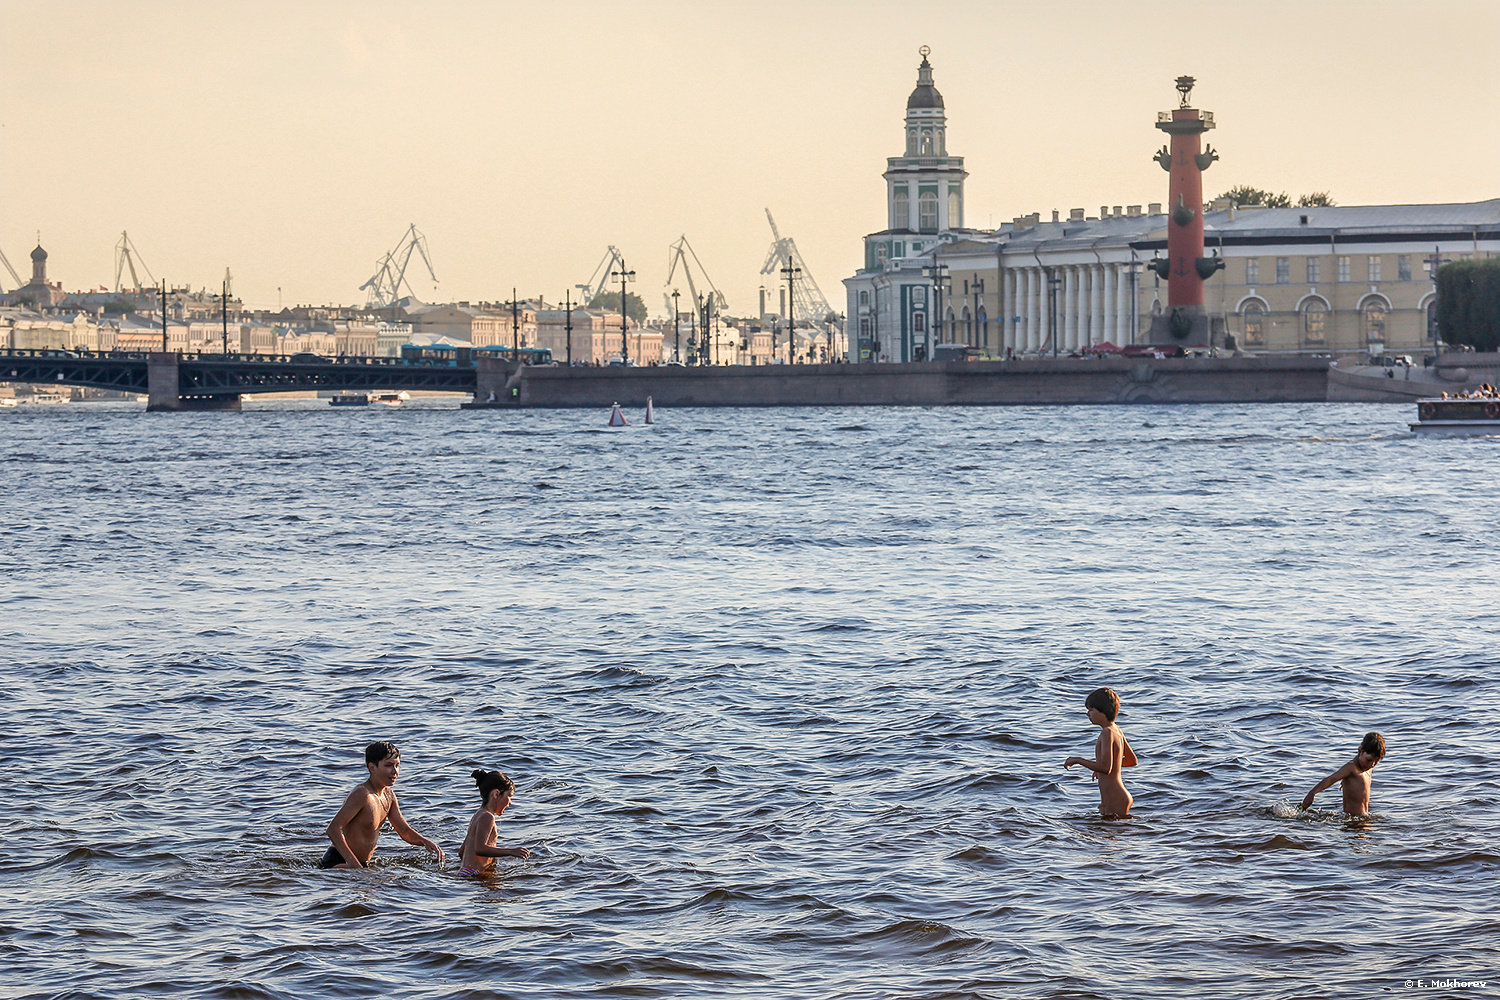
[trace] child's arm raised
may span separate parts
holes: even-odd
[[[1355,761],[1350,761],[1327,777],[1318,782],[1302,801],[1301,808],[1305,810],[1311,807],[1317,794],[1325,790],[1355,772]]]
[[[391,807],[388,816],[395,833],[408,843],[424,847],[429,852],[435,854],[440,863],[445,860],[445,855],[440,845],[416,832],[406,821],[402,815],[395,797],[392,791]]]

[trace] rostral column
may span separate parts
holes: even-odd
[[[1201,134],[1215,127],[1213,113],[1189,107],[1189,96],[1196,80],[1187,75],[1176,79],[1176,88],[1181,96],[1179,108],[1158,114],[1156,126],[1171,136],[1170,147],[1164,145],[1154,158],[1169,175],[1167,259],[1152,260],[1151,265],[1159,276],[1168,279],[1168,309],[1152,322],[1151,342],[1185,346],[1209,346],[1211,326],[1204,310],[1204,281],[1225,265],[1219,257],[1204,257],[1203,193],[1202,174],[1219,157],[1211,145],[1201,150]]]

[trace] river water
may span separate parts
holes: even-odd
[[[135,404],[79,404],[0,411],[0,636],[4,642],[4,851],[0,855],[0,998],[980,997],[1345,997],[1406,990],[1408,981],[1488,980],[1452,994],[1500,993],[1500,889],[1496,880],[1497,572],[1496,439],[1413,439],[1406,406],[1347,405],[659,411],[656,425],[608,429],[602,411],[458,412],[450,401],[417,400],[404,410],[336,410],[312,401],[248,404],[244,413],[146,414]],[[450,852],[443,867],[387,830],[371,870],[316,872],[326,823],[364,773],[362,747],[378,738],[401,746],[400,801],[407,820]],[[1084,694],[1112,685],[1139,766],[1128,773],[1134,816],[1106,822],[1086,772],[1060,765],[1093,747]],[[519,785],[500,840],[533,850],[485,883],[459,875],[454,853],[477,802],[470,770],[505,769]],[[1367,729],[1387,737],[1366,824],[1343,819],[1337,786],[1302,814],[1302,794],[1353,755]]]

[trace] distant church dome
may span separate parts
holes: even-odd
[[[923,58],[919,68],[919,76],[917,86],[909,97],[907,105],[907,110],[920,109],[944,108],[943,98],[933,84],[931,67],[927,59],[924,45]]]
[[[31,252],[30,256],[31,260],[35,262],[45,261],[48,257],[47,252],[39,245]]]

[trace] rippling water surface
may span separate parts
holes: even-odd
[[[0,997],[356,998],[1370,996],[1415,980],[1500,980],[1496,829],[1497,439],[1412,439],[1404,407],[1335,406],[660,411],[657,425],[605,429],[603,412],[462,412],[427,400],[400,411],[337,410],[312,402],[249,404],[242,414],[154,414],[99,403],[0,412],[0,637],[3,643],[4,848],[0,863]],[[316,872],[326,823],[363,774],[362,746],[380,738],[402,747],[402,811],[451,853],[445,868],[387,832],[368,872]],[[1139,755],[1131,820],[1098,819],[1096,787],[1061,761],[1093,746],[1082,697],[1101,684],[1121,692],[1121,725]],[[452,855],[477,804],[470,769],[506,769],[519,784],[500,839],[533,849],[486,884],[460,877]],[[1367,825],[1345,823],[1334,787],[1306,814],[1294,806],[1374,728],[1387,736]]]

